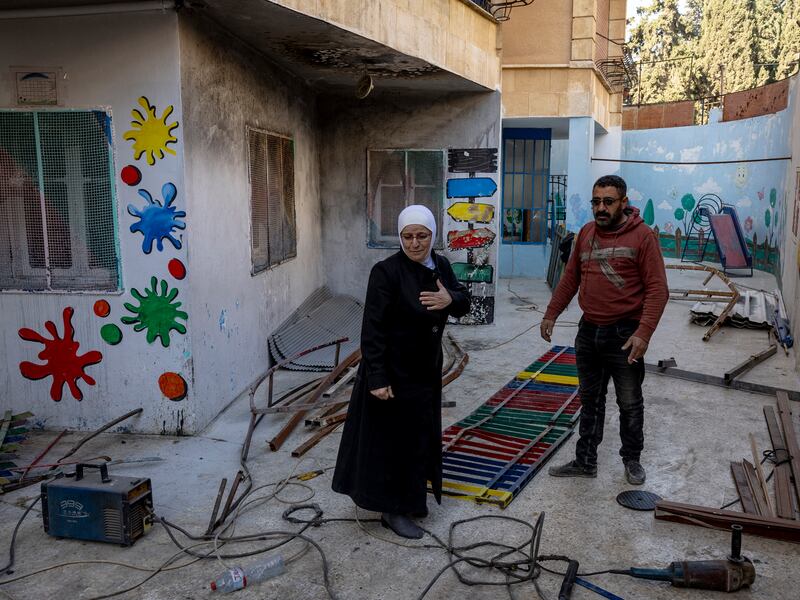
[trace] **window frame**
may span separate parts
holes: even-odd
[[[501,190],[501,220],[499,228],[499,233],[501,244],[518,245],[546,245],[549,241],[548,233],[554,225],[550,222],[551,218],[549,207],[550,181],[550,169],[552,130],[547,128],[504,128],[502,134],[502,159],[500,167]],[[504,233],[506,210],[516,210],[523,209],[523,221],[525,208],[539,213],[544,217],[540,228],[541,232],[540,241],[530,241],[507,239]],[[506,150],[506,144],[508,140],[533,141],[534,155],[531,162],[533,170],[529,172],[525,171],[525,154],[523,154],[523,171],[507,170],[507,160],[514,160],[514,157],[508,157]],[[514,178],[518,176],[523,177],[523,202],[518,206],[515,201],[510,207],[506,201],[506,179],[508,175],[512,176],[512,189]],[[541,194],[543,205],[539,208],[533,207],[533,201],[535,197],[534,188],[536,181],[536,177],[540,177],[543,187]],[[546,145],[541,163],[542,169],[536,169],[537,160],[535,155],[537,141],[544,141]],[[532,198],[525,199],[525,185],[524,180],[526,176],[531,178],[531,186]]]
[[[251,125],[245,125],[245,141],[247,161],[249,196],[248,201],[250,225],[250,238],[251,276],[268,271],[297,257],[297,233],[296,204],[295,147],[295,141],[293,136]],[[269,208],[270,204],[269,191],[269,136],[279,139],[282,145],[285,140],[291,144],[292,152],[292,204],[291,227],[294,233],[293,238],[294,244],[290,251],[280,259],[273,261],[271,255],[269,243],[270,228],[269,223]],[[254,244],[256,237],[256,219],[254,219],[253,166],[253,161],[250,132],[264,136],[265,152],[265,188],[267,195],[265,208],[267,217],[266,258],[264,263],[256,263],[256,248]],[[281,202],[280,210],[283,215],[283,200],[286,189],[282,187],[278,201]],[[280,179],[284,180],[285,172],[283,160],[281,157],[281,168]]]
[[[0,113],[33,114],[34,133],[33,142],[36,154],[37,170],[35,184],[38,197],[42,228],[43,255],[46,265],[40,269],[30,265],[31,259],[27,235],[24,206],[20,202],[11,207],[19,219],[15,222],[23,228],[7,229],[8,240],[12,247],[11,268],[11,280],[16,272],[21,272],[23,278],[36,279],[39,270],[44,272],[45,288],[27,287],[25,281],[15,281],[23,287],[4,287],[0,279],[0,294],[87,295],[120,295],[124,293],[117,180],[115,162],[114,123],[112,109],[108,106],[64,107],[59,105],[47,106],[30,106],[0,107]],[[59,274],[59,282],[69,278],[89,284],[97,284],[90,287],[52,287],[53,267],[48,264],[50,255],[48,238],[47,213],[44,191],[42,147],[38,116],[42,114],[64,113],[78,113],[87,114],[101,112],[107,119],[106,151],[107,155],[110,222],[112,228],[114,259],[116,266],[116,279],[112,288],[105,288],[99,283],[103,278],[91,278],[88,266],[88,254],[76,254],[73,248],[89,245],[89,230],[86,226],[87,209],[84,195],[76,196],[81,202],[70,203],[70,257],[72,264],[69,270],[57,267],[60,272],[71,271],[84,274],[83,278],[75,275]],[[75,268],[76,259],[82,268]],[[83,178],[84,182],[93,178]]]
[[[378,201],[377,190],[373,191],[370,187],[371,157],[371,152],[403,152],[405,169],[402,185],[405,205],[407,207],[415,202],[409,201],[407,189],[409,153],[414,152],[427,152],[440,154],[441,160],[441,165],[440,173],[441,177],[440,194],[438,198],[439,207],[434,215],[437,226],[437,234],[432,248],[440,251],[444,249],[443,239],[444,215],[446,205],[447,157],[447,149],[435,148],[367,148],[366,153],[366,195],[367,205],[366,216],[367,220],[366,235],[367,247],[373,249],[401,249],[399,236],[383,236],[379,234],[379,240],[372,239],[372,224],[381,224],[381,205]],[[412,185],[411,188],[434,188],[429,185]]]

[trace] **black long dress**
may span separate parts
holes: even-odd
[[[441,341],[448,314],[458,318],[469,311],[469,292],[457,281],[447,258],[431,253],[436,269],[432,270],[408,258],[402,250],[372,267],[367,291],[361,337],[362,358],[354,385],[338,454],[332,487],[337,492],[349,495],[358,506],[371,511],[404,514],[426,511],[427,480],[431,482],[436,501],[441,503],[441,376],[442,360]],[[452,296],[452,303],[443,310],[429,310],[419,302],[420,291],[438,291],[437,278]],[[374,397],[369,390],[392,386],[394,399],[382,400]]]

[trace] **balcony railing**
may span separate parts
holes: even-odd
[[[510,19],[511,8],[530,5],[534,0],[470,0],[474,4],[486,12],[492,15],[497,21],[504,21]]]

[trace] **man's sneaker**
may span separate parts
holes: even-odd
[[[596,478],[597,474],[597,466],[584,466],[579,464],[575,459],[561,466],[551,467],[548,471],[549,475],[557,477],[577,477]]]
[[[644,469],[638,461],[634,460],[630,460],[625,463],[625,475],[628,482],[632,485],[642,485],[646,479],[646,474]]]

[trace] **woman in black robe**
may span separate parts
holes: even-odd
[[[332,486],[335,491],[349,495],[360,508],[382,513],[381,522],[400,536],[417,539],[424,533],[409,517],[427,517],[427,484],[429,480],[437,502],[441,503],[442,458],[441,453],[441,379],[442,359],[441,340],[448,315],[460,318],[469,311],[469,292],[456,279],[448,259],[431,251],[437,228],[432,214],[425,206],[413,205],[403,210],[398,219],[402,250],[375,265],[371,271],[367,290],[361,336],[362,357],[351,398],[339,450]]]

